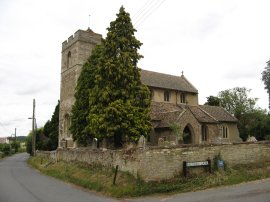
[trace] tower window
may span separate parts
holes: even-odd
[[[201,140],[203,141],[207,141],[208,131],[208,127],[206,125],[202,125],[201,130]]]
[[[180,102],[182,103],[186,103],[186,95],[183,93],[181,93],[180,96]]]
[[[70,68],[71,66],[71,52],[69,50],[67,57],[67,68]]]
[[[167,90],[165,90],[164,93],[164,101],[165,101],[169,102],[170,100],[170,92]]]
[[[66,136],[67,137],[71,137],[70,127],[71,125],[71,119],[69,115],[67,113],[64,118],[64,132]]]

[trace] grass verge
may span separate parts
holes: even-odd
[[[119,198],[126,197],[133,197],[147,195],[157,193],[176,193],[200,190],[212,187],[215,187],[223,185],[231,185],[249,181],[262,179],[270,177],[270,162],[259,164],[241,165],[229,168],[225,171],[219,171],[212,174],[205,173],[198,175],[194,175],[190,177],[186,178],[179,176],[169,181],[157,182],[149,182],[147,183],[139,179],[136,179],[128,173],[122,172],[118,172],[116,183],[116,185],[112,185],[114,174],[114,170],[97,166],[91,166],[81,163],[69,163],[62,161],[52,164],[48,164],[48,160],[40,157],[30,157],[27,162],[33,167],[50,176],[93,190],[103,193],[107,195]]]

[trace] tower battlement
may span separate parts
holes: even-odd
[[[102,37],[102,35],[94,32],[89,28],[85,31],[86,30],[79,30],[74,33],[74,35],[72,35],[66,40],[62,43],[62,52],[64,51],[75,43],[75,42],[80,41],[93,44],[100,44]]]

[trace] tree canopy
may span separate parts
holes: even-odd
[[[250,112],[255,109],[255,106],[258,99],[256,98],[252,98],[248,97],[248,93],[249,94],[251,90],[244,87],[234,87],[236,88],[226,90],[219,92],[218,97],[220,100],[222,108],[223,107],[229,112],[239,119],[245,113]]]
[[[150,93],[148,88],[140,82],[140,70],[137,66],[138,60],[143,57],[138,52],[142,43],[136,39],[134,34],[136,31],[133,26],[129,15],[122,6],[115,21],[111,22],[108,31],[107,36],[89,58],[83,69],[79,78],[75,96],[76,100],[72,112],[72,119],[71,130],[76,140],[80,143],[87,144],[87,139],[95,137],[99,139],[106,138],[114,138],[115,146],[120,146],[123,138],[127,141],[137,141],[141,135],[147,136],[150,131],[151,127],[149,112],[150,102]]]
[[[270,60],[269,62],[268,60],[267,65],[262,73],[262,81],[264,82],[265,88],[266,89],[269,96],[269,114],[270,112]]]
[[[45,123],[44,127],[37,128],[35,132],[36,138],[36,149],[39,150],[45,150],[49,151],[57,149],[58,145],[58,138],[59,118],[59,100],[58,103],[55,108],[54,112],[50,120],[49,120]],[[28,135],[26,141],[26,146],[27,152],[31,154],[32,152],[32,130]]]
[[[250,135],[255,136],[259,140],[263,140],[269,138],[270,132],[270,116],[267,116],[266,111],[261,109],[256,106],[257,98],[252,98],[248,96],[251,90],[244,87],[236,87],[236,88],[224,90],[219,92],[217,96],[211,96],[207,97],[207,101],[205,104],[213,106],[217,106],[218,103],[230,113],[235,116],[238,120],[238,127],[240,136],[244,141]]]

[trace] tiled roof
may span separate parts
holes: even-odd
[[[198,106],[189,106],[189,108],[192,113],[199,122],[204,123],[215,123],[218,121],[213,117],[212,117]]]
[[[150,115],[152,120],[157,121],[160,123],[156,124],[155,128],[159,128],[170,127],[171,124],[175,122],[184,110],[182,107],[171,103],[156,102],[152,102],[151,105],[151,111]]]
[[[151,112],[150,114],[152,121],[159,121],[155,123],[155,128],[159,128],[170,127],[172,123],[177,122],[178,120],[185,111],[189,109],[196,119],[201,123],[210,123],[227,122],[231,122],[236,123],[237,119],[230,114],[224,109],[222,107],[204,106],[191,106],[187,105],[187,107],[170,103],[156,102],[152,102],[151,105]]]
[[[237,122],[238,120],[223,108],[221,107],[216,106],[200,105],[202,106],[198,106],[207,113],[209,114],[217,120],[221,122]]]
[[[185,92],[198,93],[198,91],[183,75],[181,76],[177,76],[160,73],[155,72],[146,70],[141,70],[141,79],[142,83],[148,86],[162,88],[176,90]]]

